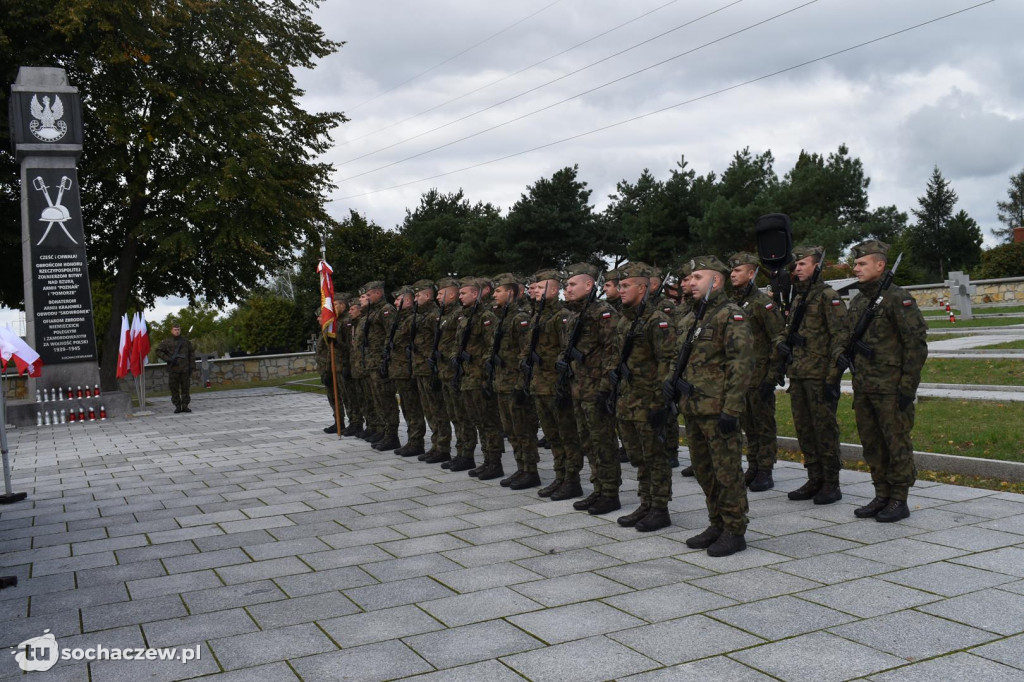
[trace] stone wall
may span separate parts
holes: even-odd
[[[316,371],[314,354],[310,352],[299,353],[235,358],[222,358],[209,360],[209,378],[211,385],[243,385],[251,382],[286,378]],[[169,390],[166,363],[155,363],[146,366],[146,392],[165,391]],[[196,361],[196,369],[192,374],[192,386],[203,386],[202,361]],[[129,377],[119,381],[119,390],[134,391],[134,381]]]
[[[1024,277],[992,279],[982,280],[972,280],[971,284],[976,286],[976,292],[970,297],[974,305],[990,303],[1013,303],[1024,304]],[[920,307],[935,307],[939,305],[939,299],[946,300],[950,295],[949,288],[943,284],[924,284],[904,287],[916,300]]]

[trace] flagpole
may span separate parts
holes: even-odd
[[[331,372],[334,400],[333,401],[336,431],[339,439],[342,437],[342,430],[340,411],[340,404],[338,390],[334,348],[335,340],[328,336],[327,339],[328,348],[331,358]]]

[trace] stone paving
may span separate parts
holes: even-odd
[[[11,431],[16,490],[28,491],[29,500],[0,509],[0,575],[17,574],[19,586],[1,591],[0,644],[6,649],[49,630],[60,647],[202,647],[193,661],[61,661],[50,671],[30,673],[38,680],[168,680],[198,677],[221,681],[341,680],[679,680],[1023,680],[1024,665],[1024,496],[924,482],[912,491],[913,516],[891,526],[853,518],[852,509],[873,496],[865,473],[844,472],[844,501],[824,508],[784,498],[805,476],[798,465],[780,463],[773,492],[752,494],[748,551],[718,560],[686,547],[683,540],[706,525],[703,498],[695,481],[676,476],[672,527],[647,536],[571,509],[571,503],[542,501],[531,491],[518,492],[371,449],[364,442],[322,434],[329,412],[322,396],[276,389],[199,394],[192,415],[171,415],[168,402],[156,400],[154,417]],[[635,477],[626,467],[623,502],[627,511],[636,503]],[[13,656],[0,661],[1,679],[21,678]]]

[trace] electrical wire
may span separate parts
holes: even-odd
[[[915,30],[976,9],[995,2],[995,0],[984,1],[898,30],[806,61],[700,95],[684,101],[557,140],[517,152],[442,173],[374,190],[330,200],[341,201],[368,196],[440,178],[474,169],[520,156],[611,129],[678,108],[790,72]]]

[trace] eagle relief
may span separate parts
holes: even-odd
[[[38,139],[45,142],[55,142],[63,138],[67,131],[67,124],[61,119],[64,114],[63,105],[58,95],[54,95],[52,106],[49,96],[43,96],[43,102],[40,106],[37,96],[33,95],[30,105],[31,114],[35,120],[30,121],[29,127],[32,134]]]

